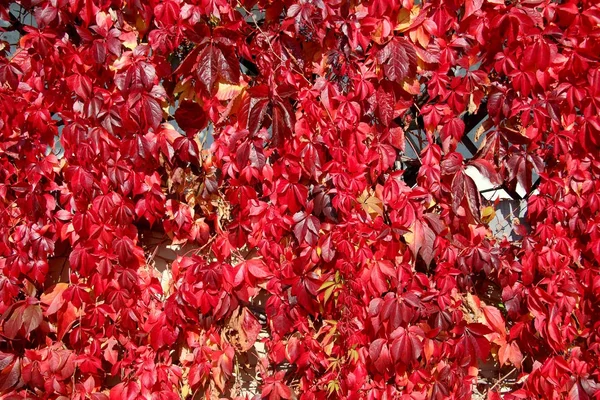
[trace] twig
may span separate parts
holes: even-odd
[[[498,380],[495,383],[487,392],[486,394],[492,391],[500,384],[505,380],[512,374],[516,371],[517,371],[517,367],[515,367],[512,369],[506,374]],[[527,358],[527,356],[525,356],[522,360],[523,363]]]

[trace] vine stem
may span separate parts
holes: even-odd
[[[487,391],[486,395],[491,392],[499,385],[511,375],[515,372],[517,371],[517,367],[514,367],[506,374],[495,382],[493,386]],[[527,358],[527,356],[525,356],[522,360],[523,363]]]

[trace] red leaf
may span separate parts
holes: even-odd
[[[250,274],[256,278],[261,279],[265,279],[272,276],[272,274],[268,268],[262,260],[258,259],[250,259],[252,260],[247,260],[244,264]]]
[[[502,183],[495,166],[488,160],[480,158],[478,159],[472,159],[469,161],[469,165],[473,166],[478,169],[479,172],[484,176],[489,179],[491,183],[496,184]]]
[[[479,222],[481,217],[480,206],[480,195],[476,185],[472,178],[464,173],[464,171],[460,173],[464,175],[465,193],[470,212],[472,216],[475,221]]]
[[[264,85],[254,87],[248,90],[248,95],[244,98],[240,112],[239,118],[244,124],[252,136],[254,135],[259,131],[263,124],[270,103],[269,96],[269,89]]]
[[[521,368],[521,365],[523,358],[522,352],[520,350],[518,344],[514,341],[509,343],[503,342],[498,350],[498,356],[501,367],[509,361],[518,368]]]
[[[430,228],[428,224],[419,220],[416,220],[412,229],[412,236],[407,241],[415,257],[416,257],[419,253],[427,265],[430,265],[435,253],[434,244],[436,236],[434,231]]]
[[[400,361],[406,366],[410,367],[417,361],[421,354],[423,349],[423,346],[421,341],[417,335],[418,334],[418,328],[414,327],[409,328],[409,330],[399,327],[392,333],[391,337],[393,340],[391,350],[392,359],[396,362]]]
[[[137,399],[138,395],[140,392],[140,388],[138,383],[132,381],[127,383],[126,382],[122,382],[113,387],[110,391],[110,400],[133,400]]]
[[[321,256],[323,260],[327,263],[331,262],[334,258],[336,253],[334,247],[333,249],[333,245],[331,235],[326,235],[328,236],[324,236],[321,240],[319,240],[320,244],[319,248],[321,252]]]
[[[84,248],[81,244],[77,244],[73,249],[69,257],[69,262],[71,266],[74,270],[80,271],[85,274],[92,270],[96,264],[96,260],[90,253],[90,249]]]
[[[23,324],[23,312],[24,306],[21,306],[14,309],[11,316],[4,323],[4,332],[5,336],[13,340],[17,335]]]
[[[196,66],[196,73],[199,80],[203,85],[205,89],[208,93],[212,93],[215,84],[219,76],[219,60],[218,51],[212,43],[210,43],[203,47],[198,56],[198,60]]]
[[[233,47],[220,45],[210,41],[203,46],[198,55],[196,67],[196,74],[200,82],[203,86],[207,93],[212,94],[215,88],[215,84],[220,78],[229,83],[238,84],[240,75],[239,63]]]
[[[295,123],[294,115],[289,104],[287,104],[283,101],[275,102],[273,106],[272,127],[272,146],[276,147],[282,144],[283,139],[288,137]]]
[[[506,164],[508,172],[510,173],[509,180],[513,181],[515,180],[522,185],[526,192],[530,192],[532,181],[532,173],[534,170],[538,172],[543,169],[543,162],[537,155],[533,156],[523,152],[519,152],[510,156]]]
[[[475,364],[477,360],[485,360],[490,350],[490,342],[483,336],[491,332],[485,325],[474,323],[469,325],[464,331],[464,334],[459,343],[456,349],[457,353],[462,353],[470,356],[470,361],[471,365]]]
[[[394,109],[395,103],[394,92],[389,90],[385,90],[382,86],[376,91],[377,107],[379,121],[382,125],[387,126],[391,123],[394,115]]]
[[[23,326],[27,334],[28,334],[37,328],[41,323],[43,319],[41,307],[37,305],[29,305],[24,309],[22,318],[23,322]]]
[[[487,323],[492,329],[503,336],[506,336],[506,332],[505,323],[503,318],[500,312],[497,308],[490,306],[483,306],[482,310]]]
[[[454,176],[451,187],[452,195],[452,208],[455,213],[459,216],[466,216],[462,208],[461,209],[461,204],[465,196],[465,189],[464,176],[461,171]]]
[[[19,82],[18,79],[22,72],[17,65],[10,62],[4,61],[0,61],[0,84],[8,84],[9,87],[14,90],[18,87]]]
[[[387,261],[379,261],[374,263],[373,267],[370,271],[370,279],[373,285],[378,292],[378,293],[382,293],[388,290],[388,284],[387,279],[395,277],[396,272],[393,267],[391,262]]]
[[[21,377],[21,359],[16,359],[13,363],[7,366],[0,371],[0,393],[6,393],[18,383]],[[6,359],[12,358],[12,355],[8,357],[4,357],[4,362],[0,361],[0,363],[6,363]],[[0,353],[0,356],[5,355],[5,353]]]
[[[481,217],[480,208],[480,194],[472,178],[465,173],[462,168],[453,178],[451,187],[452,191],[452,208],[455,213],[460,216],[466,216],[465,209],[463,208],[464,200],[466,200],[466,204],[472,220],[479,222]]]
[[[416,75],[417,59],[417,54],[412,44],[407,39],[398,37],[393,39],[381,50],[377,54],[377,60],[379,64],[383,66],[385,75],[389,80],[401,83],[404,79]]]
[[[69,301],[65,310],[58,313],[58,327],[57,336],[59,340],[62,340],[64,336],[69,330],[77,319],[77,310],[75,306]]]
[[[73,91],[84,100],[87,100],[92,94],[92,82],[89,77],[84,75],[75,74],[70,76],[67,80],[68,85],[69,89]]]
[[[444,124],[440,132],[440,136],[442,141],[442,146],[445,153],[447,153],[455,151],[459,141],[462,137],[465,129],[465,125],[462,119],[458,118],[452,118],[451,120]]]
[[[463,18],[465,19],[472,15],[476,12],[481,9],[483,2],[483,0],[466,0],[465,3],[465,13]]]
[[[114,348],[118,343],[116,339],[112,338],[111,338],[107,340],[107,345],[105,349],[103,354],[106,361],[113,365],[117,364],[118,358],[118,351]]]
[[[392,363],[386,339],[380,338],[372,342],[369,348],[369,356],[373,362],[376,369],[380,372],[384,372]]]
[[[13,354],[7,353],[0,351],[0,371],[4,370],[7,367],[14,361],[15,357]]]
[[[279,382],[275,385],[277,385],[277,390],[278,394],[282,399],[286,399],[287,400],[292,398],[292,393],[290,388],[284,384],[280,382]]]
[[[237,314],[237,309],[232,318],[231,327],[238,332],[239,347],[240,351],[245,352],[251,349],[254,345],[257,339],[261,329],[261,325],[254,315],[246,308],[242,308],[241,314]]]
[[[198,103],[189,101],[181,101],[175,113],[175,118],[179,126],[185,131],[198,131],[203,129],[206,127],[208,120],[207,116],[203,108]]]
[[[163,113],[161,106],[158,101],[154,98],[150,96],[146,95],[142,96],[140,101],[141,105],[141,111],[143,119],[148,126],[155,129],[159,126],[162,120]]]
[[[493,390],[493,391],[488,392],[487,396],[487,400],[501,400],[501,396],[500,395],[497,391]]]
[[[68,166],[65,172],[65,176],[75,194],[79,194],[83,193],[89,195],[91,194],[94,180],[93,175],[87,170],[80,166]]]
[[[188,137],[180,136],[175,141],[173,144],[174,151],[175,149],[181,160],[185,162],[189,162],[197,164],[199,161],[199,149],[198,145],[194,139]]]
[[[295,214],[293,218],[295,223],[293,230],[295,236],[300,243],[306,243],[312,246],[317,243],[319,235],[320,221],[316,217],[311,214],[307,215],[304,211],[300,211]]]

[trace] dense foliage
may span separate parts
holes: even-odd
[[[114,399],[245,398],[240,377],[254,356],[259,399],[469,399],[476,393],[489,399],[598,399],[600,364],[600,9],[595,0],[333,0],[132,0],[0,0],[1,29],[21,36],[16,47],[0,41],[0,393],[7,399],[39,398]],[[514,222],[512,239],[495,234],[488,225],[496,207],[481,197],[468,169],[472,167],[511,194],[523,189],[527,220]],[[165,243],[185,248],[163,271],[156,268],[156,256]],[[458,151],[474,128],[481,143],[471,158]],[[143,239],[146,232],[162,232],[166,241],[151,244]],[[482,365],[493,365],[496,376],[481,380]],[[257,352],[257,341],[266,346],[264,355]]]

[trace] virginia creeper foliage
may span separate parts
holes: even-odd
[[[0,0],[1,31],[19,36],[18,44],[0,41],[0,394],[6,399],[307,399],[599,399],[600,360],[600,9],[595,0],[132,0]],[[490,225],[496,205],[483,199],[469,171],[475,169],[497,187],[521,197],[528,210],[524,220],[511,221],[513,236],[496,235]],[[166,244],[183,248],[162,270],[156,261]],[[258,384],[253,393],[241,390],[241,374],[248,369]],[[462,149],[474,129],[478,141],[469,157]],[[155,244],[145,239],[156,231],[165,239]],[[483,377],[484,365],[493,366],[494,376]]]

